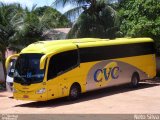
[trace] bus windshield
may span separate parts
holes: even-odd
[[[23,84],[28,85],[36,83],[39,83],[43,81],[44,75],[44,70],[40,70],[39,65],[40,67],[40,60],[43,55],[44,54],[21,54],[18,58],[16,62],[15,69],[14,78],[14,82]]]

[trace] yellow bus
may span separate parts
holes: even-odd
[[[15,99],[21,100],[44,101],[57,98],[68,96],[73,100],[78,98],[80,94],[88,91],[129,83],[134,87],[138,86],[140,80],[151,79],[155,77],[156,73],[156,67],[154,47],[154,43],[152,39],[148,38],[119,38],[112,40],[107,39],[85,38],[79,39],[62,40],[54,41],[40,41],[32,44],[23,49],[19,54],[16,54],[8,58],[6,62],[6,66],[8,65],[9,61],[12,57],[18,57],[15,65],[14,78],[14,90],[13,95]]]

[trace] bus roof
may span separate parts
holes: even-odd
[[[76,39],[61,40],[47,41],[39,41],[32,44],[31,44],[22,50],[20,54],[27,53],[41,53],[45,54],[59,51],[66,51],[69,47],[69,49],[73,49],[76,47],[72,47],[76,45],[77,46],[80,48],[90,47],[103,46],[108,46],[115,45],[126,44],[141,43],[148,42],[152,42],[154,41],[150,38],[118,38],[110,40],[110,39],[91,38],[80,38]]]

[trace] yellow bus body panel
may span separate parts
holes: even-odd
[[[95,89],[99,89],[105,87],[110,84],[110,82],[114,81],[113,78],[108,78],[108,81],[106,81],[104,76],[101,72],[97,74],[97,80],[103,79],[102,80],[102,82],[96,83],[89,79],[91,76],[90,71],[98,64],[102,64],[103,62],[107,62],[107,63],[104,67],[104,69],[108,67],[109,66],[117,66],[118,62],[123,65],[123,64],[127,64],[126,69],[128,65],[130,68],[134,68],[139,71],[142,71],[148,78],[152,78],[156,76],[156,69],[155,54],[150,54],[137,56],[125,57],[123,58],[109,59],[102,61],[96,61],[90,62],[80,63],[80,65],[73,69],[69,71],[50,80],[47,80],[47,77],[49,61],[52,55],[65,51],[70,50],[81,48],[91,47],[96,46],[107,46],[123,44],[128,44],[146,42],[153,42],[153,40],[149,38],[134,38],[136,39],[128,38],[119,38],[115,40],[101,39],[85,38],[87,39],[62,40],[56,41],[40,41],[39,43],[35,43],[30,45],[24,49],[22,50],[20,54],[29,53],[42,53],[48,57],[47,62],[46,69],[46,73],[44,79],[42,83],[32,84],[28,86],[24,86],[18,83],[14,83],[14,90],[15,88],[14,97],[15,99],[26,100],[40,101],[44,101],[57,98],[68,96],[70,91],[71,85],[74,83],[79,83],[81,87],[81,93],[86,92],[92,90],[92,88],[91,87],[93,87],[93,91]],[[40,88],[45,88],[46,91],[42,94],[38,94],[36,93]],[[123,70],[119,71],[125,75],[126,70],[121,69]],[[87,84],[91,82],[91,86]],[[130,79],[128,78],[128,82],[130,82]],[[113,74],[117,74],[115,73],[113,72]]]

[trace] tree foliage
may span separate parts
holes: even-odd
[[[78,7],[76,7],[66,12],[65,14],[71,15],[76,14],[81,10],[83,11],[78,18],[78,19],[75,24],[72,28],[67,37],[70,38],[78,38],[89,37],[108,38],[114,38],[118,29],[117,24],[118,26],[117,18],[118,18],[115,10],[110,6],[109,1],[109,0],[70,0],[56,0],[55,2],[56,4],[60,4],[60,3],[64,5],[68,3],[73,4]]]
[[[42,20],[45,21],[43,22],[47,24],[44,25],[46,28],[47,29],[51,27],[61,28],[62,27],[69,27],[71,23],[70,22],[67,18],[58,11],[57,10],[52,8],[53,7],[45,6],[44,7],[40,7],[36,8],[33,12],[34,13]]]
[[[119,11],[119,13],[121,17],[121,24],[120,29],[122,36],[137,37],[150,37],[156,40],[156,41],[159,39],[160,35],[160,1],[158,0],[124,0],[120,2]]]
[[[118,25],[116,11],[114,9],[104,2],[100,3],[98,3],[94,6],[94,10],[92,7],[84,11],[80,16],[75,24],[71,30],[68,35],[68,38],[82,38],[87,37],[104,38],[114,38],[116,37],[116,33],[118,29]]]
[[[19,17],[23,14],[21,14],[23,10],[19,4],[6,5],[2,3],[0,3],[0,36],[1,34],[0,39],[0,49],[1,51],[5,51],[6,47],[11,43],[12,43],[14,37],[16,32],[16,30],[21,23],[22,19]]]
[[[63,14],[66,15],[68,17],[74,16],[74,17],[81,14],[82,12],[89,8],[93,10],[94,12],[95,7],[96,9],[97,4],[105,2],[106,3],[110,3],[116,0],[55,0],[53,3],[53,7],[62,6],[64,7],[69,4],[73,5],[74,6]]]
[[[28,11],[30,10],[26,9],[24,15],[25,13],[23,20],[24,20],[22,25],[18,27],[21,29],[17,32],[17,39],[21,38],[20,44],[23,45],[27,45],[36,41],[43,40],[45,40],[45,37],[43,36],[43,32],[50,29],[55,28],[64,27],[68,27],[70,24],[69,20],[63,15],[61,14],[56,10],[50,7],[46,6],[42,7],[36,8],[31,10],[33,11]]]
[[[57,11],[50,7],[45,6],[44,8],[36,8],[36,6],[34,6],[32,10],[28,10],[28,8],[22,8],[20,4],[8,4],[0,3],[0,51],[2,59],[4,69],[5,69],[4,65],[5,63],[5,52],[7,47],[10,46],[15,47],[19,46],[19,45],[24,47],[25,46],[36,41],[43,40],[44,40],[43,33],[46,30],[55,28],[60,27],[66,27],[70,25],[70,23],[67,18],[62,15]]]
[[[21,16],[23,15],[21,14],[23,10],[21,6],[18,4],[4,5],[6,4],[0,3],[0,51],[2,59],[3,66],[5,74],[6,74],[5,68],[4,64],[5,66],[5,51],[6,49],[9,45],[10,44],[14,42],[14,37],[16,33],[16,30],[21,23],[22,21]]]

